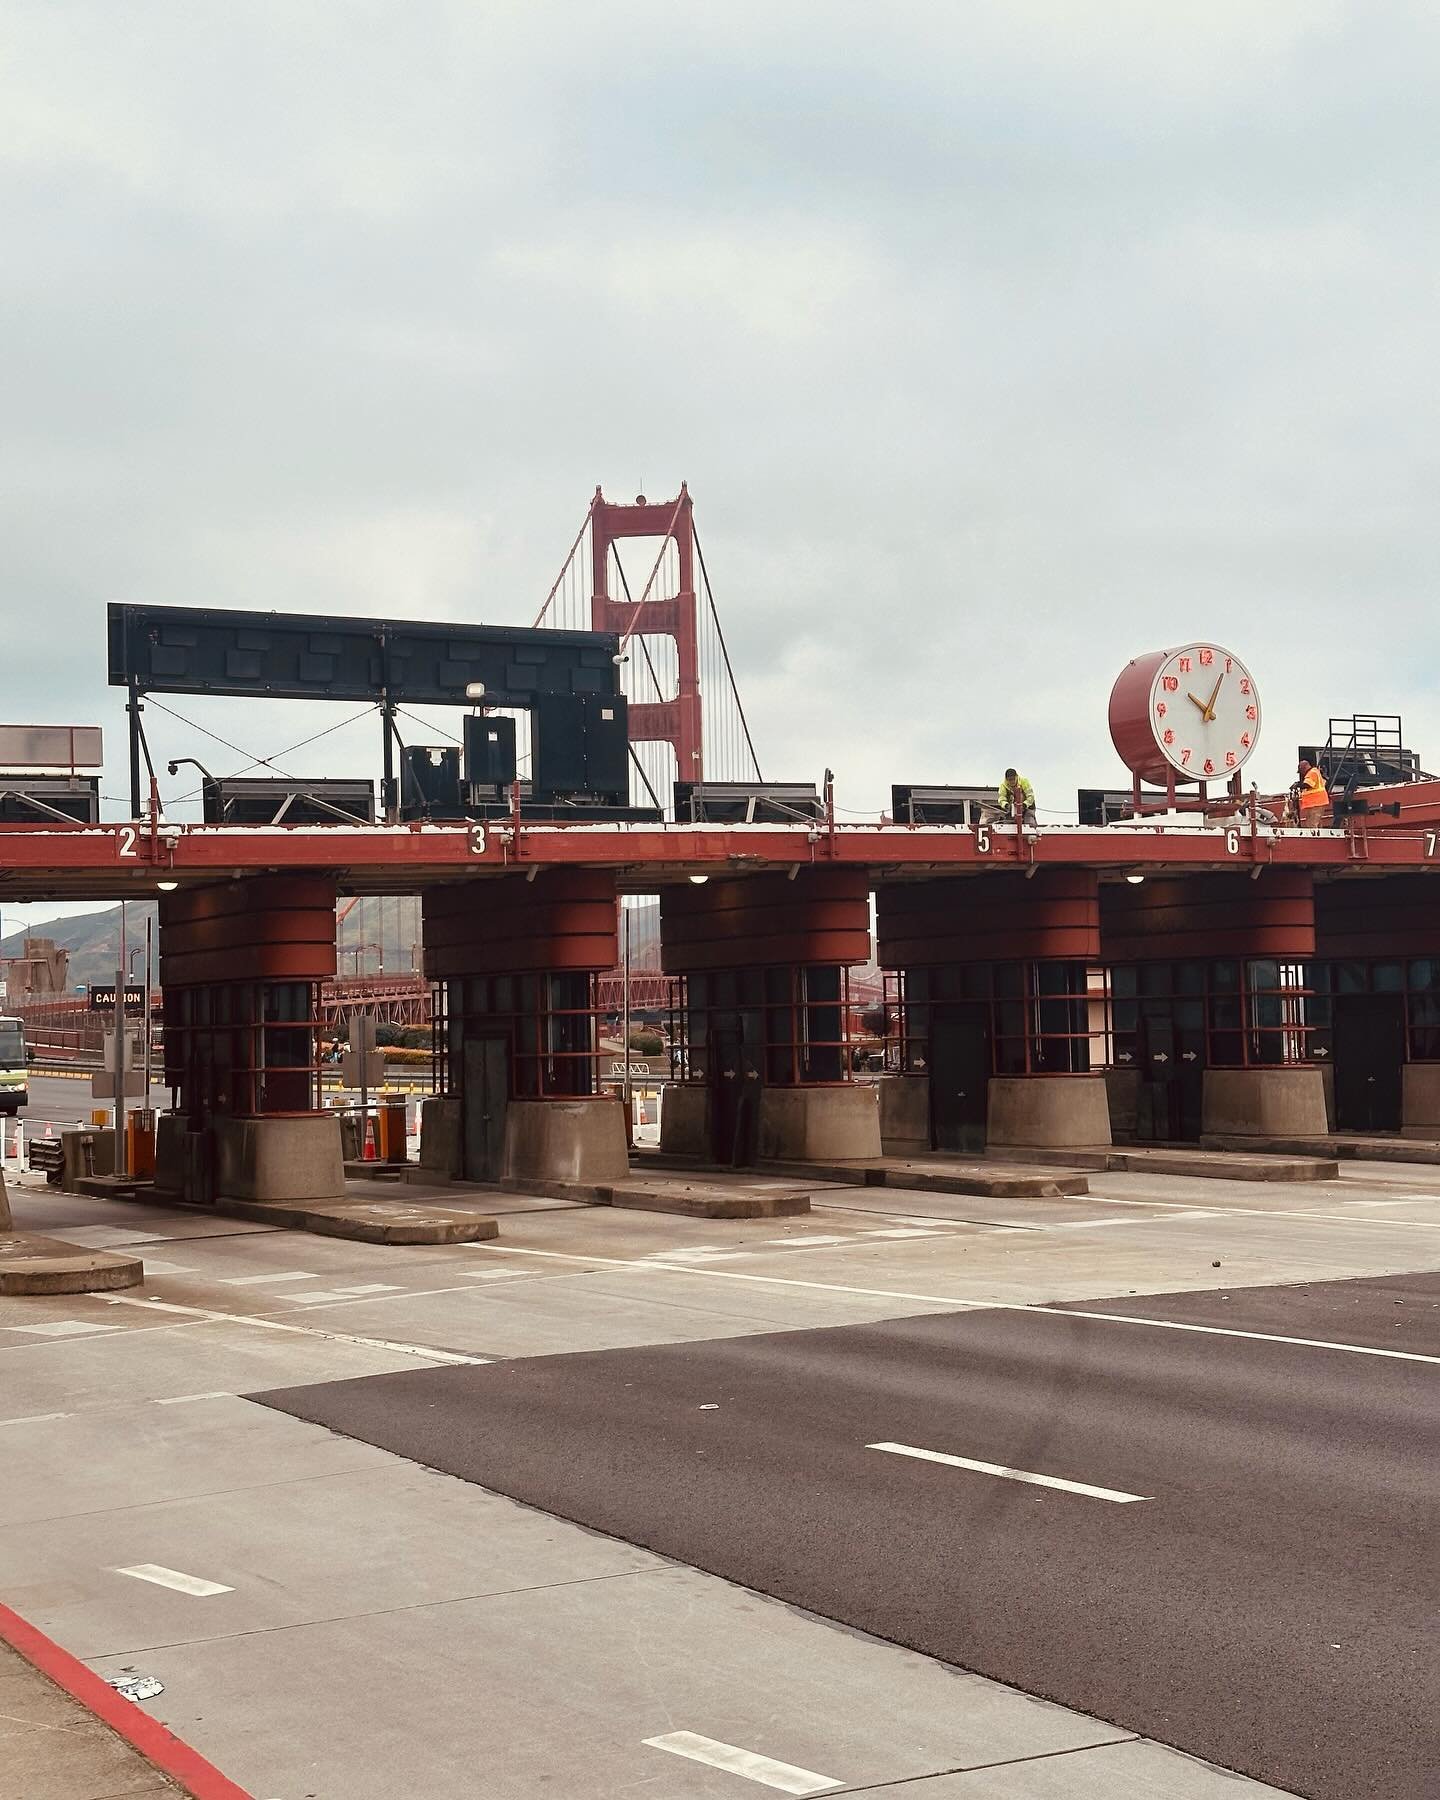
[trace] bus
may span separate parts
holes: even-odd
[[[0,1017],[0,1116],[15,1116],[28,1102],[28,1056],[25,1042],[23,1021],[17,1017]]]

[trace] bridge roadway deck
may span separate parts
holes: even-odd
[[[1434,1659],[1399,1666],[1428,1570],[1407,1551],[1426,1435],[1439,1353],[1440,1171],[1349,1164],[1335,1183],[1256,1185],[1108,1172],[1084,1196],[994,1198],[824,1185],[808,1219],[719,1223],[497,1195],[502,1236],[492,1245],[399,1249],[313,1238],[157,1207],[121,1208],[20,1182],[12,1189],[18,1225],[93,1246],[139,1245],[148,1283],[128,1295],[0,1302],[0,1598],[99,1671],[154,1675],[166,1691],[144,1705],[260,1800],[516,1800],[850,1792],[890,1800],[1229,1800],[1272,1791],[1417,1800],[1434,1707],[1416,1703]],[[864,1449],[885,1439],[1148,1497],[1127,1505]],[[586,1450],[567,1478],[550,1456],[518,1502],[486,1488],[553,1429],[555,1446]],[[900,1611],[918,1588],[954,1596],[918,1653]],[[618,1510],[604,1536],[555,1515],[592,1516],[604,1481]],[[699,1541],[690,1524],[706,1492],[729,1502]],[[1267,1789],[1157,1742],[1244,1768]],[[1159,1644],[1165,1683],[1145,1679],[1144,1657]],[[487,1449],[486,1419],[515,1427]],[[1066,1303],[1060,1317],[1004,1309]],[[1107,1322],[1118,1309],[1164,1324]]]
[[[642,892],[684,876],[822,864],[863,868],[886,878],[1048,866],[1083,866],[1109,872],[1294,867],[1330,873],[1440,868],[1440,837],[1434,829],[1377,833],[1362,841],[1343,831],[1259,830],[1209,825],[1053,826],[1018,835],[1012,828],[914,827],[890,824],[712,826],[708,825],[550,824],[491,821],[482,825],[310,826],[235,827],[139,824],[0,826],[0,896],[16,902],[50,899],[113,899],[152,891],[157,880],[205,880],[275,871],[333,872],[346,893],[402,894],[469,876],[567,865],[612,868],[622,889]]]

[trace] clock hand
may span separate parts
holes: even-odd
[[[1187,691],[1187,697],[1201,712],[1202,716],[1207,716],[1207,703],[1200,700],[1192,693]]]
[[[1214,707],[1224,678],[1223,670],[1216,682],[1208,701],[1203,709],[1205,722],[1213,722],[1215,715]]]

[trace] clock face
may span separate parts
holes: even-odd
[[[1228,778],[1246,762],[1258,740],[1261,717],[1258,690],[1250,673],[1237,657],[1216,645],[1200,643],[1167,653],[1154,674],[1149,693],[1149,725],[1159,755],[1183,778],[1201,781]]]

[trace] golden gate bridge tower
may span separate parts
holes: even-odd
[[[534,621],[535,625],[614,632],[621,639],[622,685],[629,700],[629,730],[636,773],[648,800],[668,807],[671,781],[760,779],[760,771],[694,523],[693,500],[684,481],[675,497],[656,502],[641,495],[629,503],[608,500],[598,485],[562,568]],[[640,540],[656,549],[637,596],[621,558],[621,548]]]

